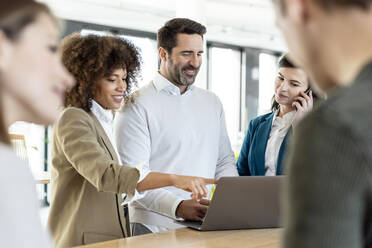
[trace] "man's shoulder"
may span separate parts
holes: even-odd
[[[372,84],[366,83],[359,83],[357,82],[350,86],[342,88],[333,93],[329,98],[318,106],[313,112],[313,118],[325,118],[335,121],[357,125],[359,121],[361,125],[364,122],[372,122],[372,115],[370,115],[372,102],[371,91],[372,93]]]
[[[153,85],[152,80],[151,82],[142,87],[136,91],[130,96],[131,98],[131,100],[127,103],[126,104],[123,109],[126,109],[135,106],[139,105],[143,106],[150,105],[154,103],[154,98],[156,98],[157,92]]]
[[[367,138],[372,140],[372,134],[369,136],[369,131],[372,124],[372,117],[370,107],[372,104],[372,98],[369,92],[372,92],[372,84],[360,84],[356,83],[350,86],[340,89],[335,92],[326,100],[320,104],[299,124],[298,128],[305,130],[323,130],[329,132],[336,132],[341,135],[342,130],[345,132],[350,133],[355,137],[359,139]]]
[[[150,82],[137,90],[134,94],[135,100],[137,100],[142,101],[155,96],[158,94],[156,94],[157,92],[154,86],[153,81]]]

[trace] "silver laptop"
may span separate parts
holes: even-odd
[[[280,208],[279,210],[280,201],[279,197],[280,191],[280,186],[285,176],[243,176],[241,177],[224,177],[220,179],[205,217],[202,222],[186,221],[176,221],[178,223],[194,229],[202,231],[217,230],[245,229],[256,228],[273,228],[280,227],[279,218]]]

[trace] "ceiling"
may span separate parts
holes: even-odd
[[[270,0],[156,0],[86,0],[39,0],[50,6],[58,17],[66,19],[124,28],[152,32],[156,32],[158,28],[162,26],[166,20],[176,17],[188,17],[199,21],[206,25],[208,31],[206,37],[207,40],[241,46],[262,48],[277,51],[285,51],[286,48],[282,38],[274,23],[275,21],[274,10]]]

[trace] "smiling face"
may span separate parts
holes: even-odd
[[[120,68],[115,70],[98,81],[96,91],[94,96],[94,100],[104,108],[111,110],[115,110],[119,109],[124,98],[124,94],[127,88],[127,84],[126,80],[127,76],[127,70]]]
[[[301,92],[305,92],[309,86],[308,80],[306,74],[302,69],[286,67],[279,68],[278,74],[275,80],[275,98],[276,102],[280,105],[285,105],[291,107],[293,102],[296,97],[300,95]]]
[[[57,117],[63,103],[65,90],[73,85],[74,82],[71,76],[62,65],[58,51],[59,41],[59,32],[55,22],[48,14],[40,13],[34,22],[25,27],[18,38],[14,41],[8,40],[1,32],[0,47],[1,51],[6,51],[0,55],[0,66],[2,90],[2,96],[4,100],[5,107],[12,116],[11,121],[15,121],[19,120],[37,123],[47,125],[54,123]]]
[[[166,55],[160,57],[166,56],[166,59],[162,59],[166,62],[166,73],[165,77],[173,83],[180,86],[188,86],[193,84],[199,71],[202,62],[203,44],[203,40],[201,36],[197,34],[182,34],[177,34],[177,46],[172,49],[171,54],[165,51]]]

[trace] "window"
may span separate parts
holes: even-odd
[[[240,124],[240,103],[241,81],[241,51],[227,48],[210,47],[209,50],[209,90],[215,93],[220,99],[224,108],[227,129],[232,146],[234,151],[238,151],[240,148],[239,134]]]
[[[153,79],[158,67],[158,54],[156,41],[153,40],[149,38],[145,38],[130,36],[121,36],[129,40],[139,48],[140,50],[143,61],[142,68],[142,77],[139,81],[138,84],[139,88],[140,88],[147,84]]]
[[[258,115],[266,114],[271,111],[271,100],[274,93],[274,80],[276,75],[277,67],[277,58],[276,56],[264,53],[260,53],[259,58],[259,94]]]

